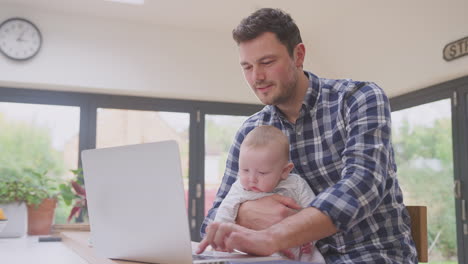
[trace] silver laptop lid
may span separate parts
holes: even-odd
[[[185,204],[184,193],[178,146],[175,141],[165,141],[159,142],[82,151],[82,159],[90,223],[92,242],[97,253],[104,257],[158,263],[192,263],[189,227]]]

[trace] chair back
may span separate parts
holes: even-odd
[[[406,206],[410,216],[411,220],[411,233],[416,246],[418,257],[418,262],[428,262],[428,250],[427,227],[427,206]]]

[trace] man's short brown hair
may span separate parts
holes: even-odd
[[[233,38],[238,45],[245,41],[251,40],[266,32],[274,33],[280,42],[285,45],[290,56],[293,57],[294,48],[302,41],[299,29],[290,15],[279,9],[263,8],[258,10],[242,20],[238,26],[232,31]]]

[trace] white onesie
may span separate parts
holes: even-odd
[[[276,188],[271,192],[267,193],[263,192],[258,192],[248,191],[243,188],[239,180],[234,183],[218,209],[214,221],[217,222],[224,222],[235,223],[239,207],[244,202],[258,199],[275,194],[279,194],[293,199],[303,208],[308,207],[310,203],[315,197],[315,195],[306,181],[297,174],[291,174],[284,180],[280,181]],[[296,260],[307,262],[321,263],[325,263],[324,259],[320,252],[315,248],[314,243],[311,242],[295,248],[290,249],[294,255]]]

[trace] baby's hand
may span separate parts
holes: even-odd
[[[294,255],[289,249],[286,249],[279,252],[284,255],[286,257],[292,260],[295,260],[295,256]]]

